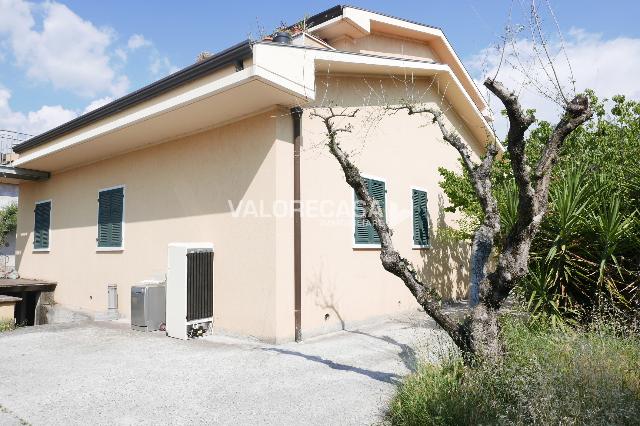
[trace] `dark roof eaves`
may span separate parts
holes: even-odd
[[[317,14],[305,20],[309,29],[342,15],[344,8],[350,8],[360,10],[366,12],[375,14],[402,21],[413,24],[435,29],[442,31],[441,27],[434,26],[403,18],[402,18],[356,6],[348,5],[337,5],[333,7]]]
[[[170,75],[85,114],[32,138],[13,147],[14,152],[21,153],[50,141],[69,132],[73,131],[131,107],[196,79],[230,64],[238,60],[250,57],[252,53],[252,44],[250,40],[246,40],[217,53],[207,59],[184,68]]]

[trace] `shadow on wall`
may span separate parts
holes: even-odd
[[[414,265],[420,279],[431,284],[445,301],[458,301],[468,299],[468,285],[470,277],[468,265],[471,247],[469,243],[457,241],[446,236],[446,232],[440,232],[448,227],[445,221],[444,198],[440,195],[438,199],[438,210],[437,225],[435,225],[429,215],[429,228],[431,232],[431,249],[420,251],[422,263]],[[345,330],[345,321],[339,310],[339,302],[336,296],[337,285],[335,279],[327,276],[323,271],[325,266],[321,263],[318,269],[309,278],[309,283],[305,294],[314,296],[314,302],[316,306],[327,312],[325,318],[327,322],[333,314],[339,322],[340,329]],[[403,285],[402,281],[398,281],[398,285]],[[432,232],[435,228],[438,232]]]
[[[468,284],[470,278],[468,265],[471,247],[469,243],[452,240],[450,237],[445,236],[446,232],[441,232],[449,226],[445,223],[444,198],[440,195],[438,199],[438,210],[437,225],[435,226],[429,216],[429,222],[431,249],[421,251],[422,265],[415,265],[420,279],[431,283],[444,300],[461,300],[467,298]],[[434,228],[438,231],[433,232]]]
[[[335,293],[336,286],[335,279],[323,279],[323,264],[321,263],[318,271],[313,273],[309,280],[309,285],[306,291],[306,295],[313,295],[315,298],[315,305],[326,311],[330,311],[334,313],[340,324],[340,329],[345,330],[345,322],[338,309]],[[327,312],[325,315],[325,321],[330,320]]]

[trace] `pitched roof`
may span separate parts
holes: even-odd
[[[215,54],[209,58],[178,71],[166,77],[63,124],[14,146],[14,152],[21,153],[51,141],[59,137],[146,101],[192,81],[212,73],[219,69],[242,60],[252,57],[252,44],[251,40],[246,40]],[[468,90],[474,91],[477,99],[482,99],[473,82],[439,28],[353,6],[345,5],[338,5],[305,19],[306,27],[313,32],[314,28],[345,15],[345,9],[353,9],[382,17],[405,22],[411,25],[416,25],[437,30],[448,52],[453,58],[454,66],[458,66],[464,76],[463,83]],[[481,104],[484,100],[476,100]]]

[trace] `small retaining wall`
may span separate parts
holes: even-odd
[[[15,316],[15,304],[21,301],[21,298],[12,296],[0,295],[0,321],[5,321],[9,320],[13,321]]]

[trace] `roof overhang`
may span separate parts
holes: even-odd
[[[3,165],[0,165],[0,183],[5,184],[19,184],[25,181],[39,181],[46,180],[50,177],[50,173],[42,171],[21,168]]]
[[[405,76],[407,80],[423,78],[430,78],[432,90],[444,97],[465,124],[477,142],[479,152],[483,152],[487,142],[494,137],[491,127],[483,115],[474,103],[454,72],[447,65],[421,61],[398,60],[397,58],[373,57],[342,52],[334,55],[320,55],[317,59],[317,72],[359,75],[390,76]],[[400,102],[400,99],[388,99],[389,102]],[[443,110],[449,106],[438,105]]]
[[[402,19],[397,18],[351,6],[337,6],[322,13],[312,17],[307,21],[308,31],[312,34],[323,39],[331,39],[346,35],[352,38],[358,38],[366,36],[373,32],[389,34],[399,37],[428,42],[430,46],[443,63],[447,64],[469,96],[469,97],[483,113],[487,107],[487,103],[448,41],[442,30],[438,28]]]
[[[17,153],[21,153],[61,136],[65,135],[72,131],[89,125],[126,109],[134,107],[155,97],[159,96],[232,64],[243,64],[246,59],[251,57],[251,43],[247,40],[222,51],[206,59],[178,71],[164,78],[91,111],[15,146],[13,150]]]
[[[80,165],[87,164],[154,144],[160,143],[222,125],[269,109],[276,105],[293,105],[305,102],[304,89],[297,84],[255,64],[229,75],[206,83],[194,85],[156,101],[148,102],[136,109],[100,121],[57,138],[35,149],[25,152],[14,162],[15,166],[32,168],[57,172]]]
[[[96,114],[90,113],[28,141],[16,149],[21,154],[13,165],[20,169],[34,169],[58,172],[199,132],[250,116],[277,106],[303,106],[316,99],[316,76],[327,71],[356,75],[410,75],[436,78],[439,90],[463,120],[479,144],[495,137],[474,98],[475,94],[450,64],[427,61],[266,42],[261,42],[250,45],[250,56],[244,69],[233,69],[233,61],[247,57],[243,47],[237,56],[222,52],[211,59],[187,68],[176,75],[189,77],[184,82],[176,81],[174,75],[151,85],[99,109]],[[372,19],[369,12],[357,10],[363,14],[348,18],[363,25],[366,20],[371,26],[386,24]],[[226,68],[214,66],[217,57]]]
[[[369,54],[277,44],[273,43],[259,43],[254,48],[254,60],[272,74],[281,76],[287,80],[298,81],[297,87],[302,88],[307,99],[316,100],[315,77],[319,75],[343,74],[357,76],[404,76],[408,78],[429,77],[434,79],[433,89],[443,96],[463,121],[478,143],[479,152],[483,151],[487,142],[495,139],[495,135],[490,125],[456,74],[447,64],[437,63],[431,61],[415,60]],[[292,63],[305,64],[298,67],[291,67]]]

